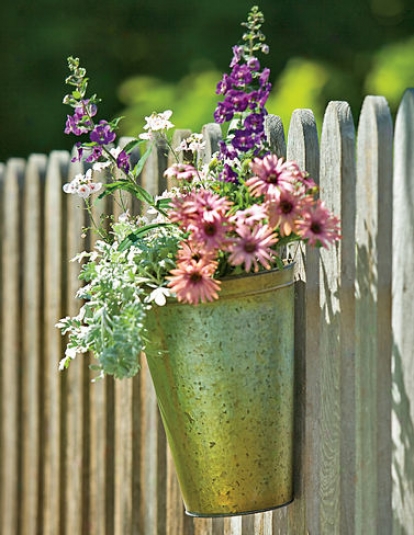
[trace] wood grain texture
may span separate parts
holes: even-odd
[[[411,322],[414,312],[414,286],[413,281],[414,247],[413,237],[414,215],[414,89],[409,89],[405,93],[399,108],[396,120],[394,150],[393,218],[392,305],[393,355],[392,425],[393,443],[393,500],[394,518],[393,533],[400,535],[411,532],[414,525],[414,361],[413,353],[414,335]]]
[[[86,387],[87,375],[83,354],[79,359],[76,366],[72,366],[63,374],[64,396],[62,403],[64,422],[65,426],[63,430],[62,438],[64,471],[62,485],[62,499],[63,503],[62,514],[62,532],[67,534],[81,532],[84,525],[84,519],[87,512],[88,501],[84,486],[84,471],[86,466],[88,453],[85,447],[85,416],[88,409],[86,403],[88,398]],[[81,236],[82,230],[86,223],[85,212],[81,206],[80,199],[73,195],[64,196],[66,220],[69,228],[74,229],[62,236],[66,243],[62,254],[66,259],[66,268],[63,272],[68,294],[67,315],[76,315],[80,301],[75,296],[80,284],[78,278],[80,270],[80,263],[71,260],[84,248],[84,241]],[[71,181],[76,174],[83,172],[83,165],[78,162],[70,165],[67,180]]]
[[[319,461],[320,453],[318,449],[320,429],[315,423],[320,419],[321,402],[320,397],[320,352],[319,345],[320,323],[319,288],[319,252],[313,249],[301,246],[296,250],[295,315],[295,422],[294,502],[284,510],[273,513],[278,520],[274,527],[274,533],[306,533],[307,529],[316,533],[319,529],[319,497],[315,490],[320,485]],[[302,170],[306,170],[316,183],[319,183],[320,160],[318,135],[315,120],[311,110],[296,110],[292,115],[288,136],[287,159],[297,161]]]
[[[88,384],[86,404],[88,408],[86,419],[87,426],[86,430],[88,447],[87,456],[87,470],[88,475],[86,492],[88,496],[88,506],[86,526],[90,531],[107,535],[114,533],[114,431],[114,382],[110,376],[104,380],[97,380],[97,372],[89,370],[86,379]],[[108,197],[99,202],[93,202],[91,217],[94,221],[99,222],[102,215],[109,212],[112,207]],[[84,244],[85,250],[91,250],[98,237],[95,233],[88,233]],[[84,355],[88,366],[93,363],[93,355]],[[91,221],[87,220],[87,225],[91,226]]]
[[[320,279],[320,301],[321,313],[320,342],[321,398],[320,402],[319,467],[320,475],[318,492],[320,501],[320,534],[353,533],[354,485],[347,483],[354,478],[354,423],[355,419],[352,372],[354,353],[353,279],[348,277],[354,268],[355,135],[352,115],[348,104],[344,102],[331,102],[326,109],[322,128],[321,143],[320,195],[328,207],[341,218],[342,240],[327,250],[321,250]]]
[[[356,366],[355,371],[357,419],[356,434],[356,467],[359,483],[356,487],[356,506],[355,533],[368,534],[391,533],[391,360],[392,346],[391,321],[392,210],[392,125],[390,112],[384,97],[367,97],[364,102],[359,120],[357,158],[356,235],[356,252],[357,256],[356,273]]]
[[[39,488],[38,483],[40,475],[40,378],[42,371],[40,366],[42,347],[42,318],[43,256],[44,244],[43,240],[44,230],[42,214],[44,199],[44,190],[47,159],[45,155],[33,155],[29,158],[25,171],[25,182],[23,202],[23,227],[24,239],[22,255],[23,267],[22,335],[23,339],[22,356],[22,451],[22,472],[21,479],[23,490],[21,500],[21,530],[24,535],[37,535],[40,526],[39,509]]]
[[[0,399],[1,414],[0,455],[0,532],[9,534],[18,533],[19,526],[18,502],[20,498],[19,493],[19,481],[20,399],[20,394],[19,390],[20,378],[19,370],[21,365],[21,268],[21,227],[22,181],[26,162],[20,159],[11,159],[3,173],[1,186],[3,194],[1,208],[2,227],[1,274],[2,295],[1,308],[2,325],[1,334],[1,351],[2,357],[0,378],[1,382]]]
[[[61,522],[62,458],[62,407],[61,376],[58,372],[58,363],[63,351],[62,337],[55,326],[56,320],[62,317],[62,293],[58,289],[62,287],[64,266],[62,262],[65,248],[62,241],[66,239],[66,232],[63,237],[63,224],[64,220],[62,186],[65,181],[65,169],[69,162],[69,154],[64,151],[55,151],[50,154],[46,173],[45,196],[45,229],[44,272],[45,276],[44,295],[45,312],[44,317],[44,336],[42,368],[43,387],[42,395],[43,419],[42,423],[43,471],[43,520],[42,533],[49,535],[55,534],[61,530]]]

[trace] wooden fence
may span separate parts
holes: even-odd
[[[299,109],[293,114],[286,140],[277,117],[269,119],[269,133],[276,152],[300,163],[320,183],[322,196],[341,218],[343,238],[336,248],[320,252],[301,250],[297,253],[296,312],[296,380],[295,501],[290,505],[273,512],[222,519],[195,519],[185,516],[147,369],[131,380],[91,382],[87,358],[78,358],[67,372],[58,373],[58,363],[63,354],[63,341],[54,323],[61,317],[75,312],[78,265],[67,261],[91,243],[80,235],[85,215],[80,201],[62,193],[62,185],[82,169],[80,164],[70,163],[70,154],[61,151],[31,156],[28,160],[12,159],[0,167],[1,302],[0,317],[1,436],[0,441],[0,531],[1,535],[327,535],[414,535],[414,330],[411,323],[414,313],[414,90],[406,90],[394,126],[385,98],[368,96],[364,102],[356,131],[348,103],[331,101],[326,110],[319,141],[312,111]],[[162,152],[154,152],[141,179],[155,193],[160,187],[166,163]],[[213,147],[215,128],[207,127]]]

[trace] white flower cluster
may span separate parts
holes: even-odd
[[[143,129],[148,131],[139,135],[139,139],[150,140],[155,138],[153,132],[167,130],[175,126],[169,120],[172,114],[172,110],[167,110],[159,114],[155,112],[149,116],[145,116],[146,124]]]
[[[183,151],[200,152],[205,149],[205,142],[202,134],[193,133],[187,138],[181,141],[180,145],[176,149],[177,152]]]
[[[83,198],[88,198],[91,194],[95,193],[101,189],[103,183],[97,182],[93,182],[92,169],[88,169],[85,174],[77,174],[71,182],[64,184],[63,189],[64,193],[76,194]]]
[[[104,160],[106,161],[99,161],[94,163],[92,167],[94,171],[100,172],[114,164],[114,162],[109,159]],[[117,160],[119,156],[122,151],[122,147],[112,147],[114,148],[110,148],[109,152],[115,161]]]

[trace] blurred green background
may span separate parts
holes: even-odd
[[[74,139],[63,134],[67,111],[61,100],[67,91],[64,80],[67,75],[67,55],[79,56],[91,79],[90,90],[101,97],[100,118],[110,118],[119,114],[125,115],[123,133],[137,135],[142,128],[144,115],[167,109],[175,111],[172,120],[177,126],[199,130],[202,124],[210,122],[218,98],[214,93],[216,84],[231,60],[231,47],[239,40],[242,30],[240,26],[254,2],[250,0],[211,0],[192,2],[185,0],[122,0],[76,0],[58,4],[50,0],[38,0],[32,3],[22,0],[7,0],[0,5],[1,32],[0,61],[0,161],[13,157],[73,147]],[[331,100],[348,100],[356,119],[365,94],[380,94],[386,96],[394,113],[405,88],[414,85],[414,2],[410,0],[263,0],[257,3],[267,19],[263,29],[270,47],[270,54],[266,59],[274,86],[268,107],[270,112],[280,115],[287,126],[293,108],[311,107],[320,123],[327,102]]]

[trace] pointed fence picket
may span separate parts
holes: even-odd
[[[296,248],[295,317],[295,500],[287,507],[262,514],[213,519],[193,519],[184,514],[174,469],[156,405],[155,395],[144,358],[140,374],[131,380],[114,381],[109,378],[93,383],[87,357],[77,359],[67,371],[58,373],[58,363],[64,352],[64,342],[54,325],[60,317],[76,313],[79,262],[68,262],[77,252],[91,247],[97,236],[82,237],[82,228],[89,224],[80,199],[62,194],[62,185],[85,168],[64,151],[32,156],[28,160],[12,159],[0,166],[0,222],[1,244],[0,283],[0,417],[0,532],[5,535],[80,535],[93,533],[105,535],[298,535],[313,534],[382,535],[411,533],[414,522],[414,338],[408,321],[413,315],[414,289],[414,90],[406,90],[394,126],[385,98],[367,96],[356,125],[346,102],[332,102],[327,106],[320,137],[311,110],[296,110],[285,130],[278,117],[269,117],[266,130],[275,153],[295,160],[319,183],[321,198],[341,217],[342,239],[335,247],[320,252],[301,246]],[[162,174],[168,163],[162,146],[150,156],[140,180],[154,194],[168,185]],[[204,127],[208,157],[218,146],[220,127],[211,124]],[[120,208],[107,198],[92,208],[94,219],[109,210],[119,214]],[[177,131],[172,142],[176,146],[189,131]]]

